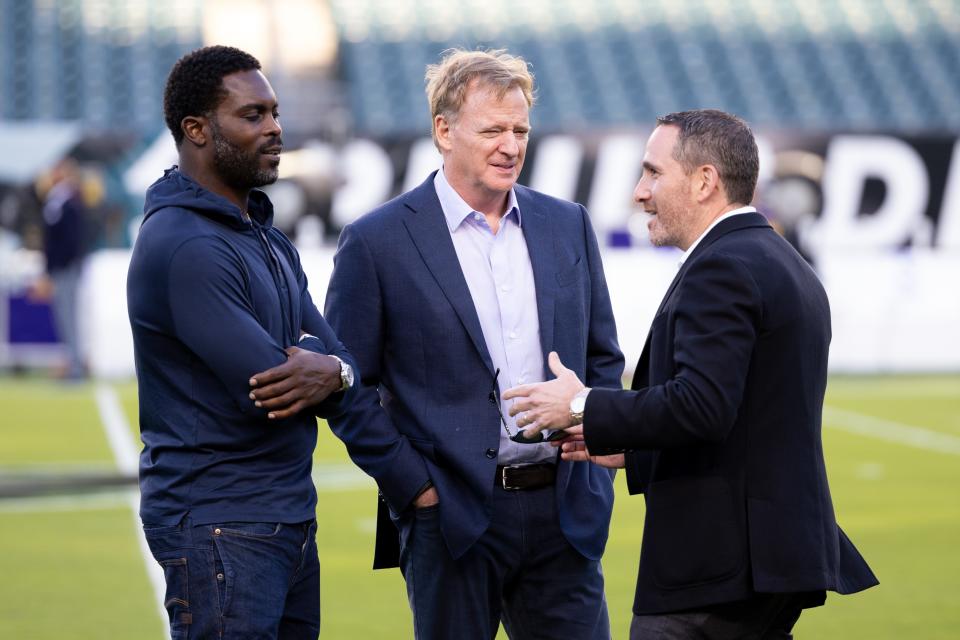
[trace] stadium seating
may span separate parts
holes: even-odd
[[[539,102],[534,121],[538,133],[647,125],[655,115],[683,108],[713,106],[742,114],[753,124],[781,129],[826,130],[959,131],[960,119],[960,5],[954,0],[522,0],[328,0],[338,39],[337,79],[319,84],[314,93],[343,92],[354,135],[403,136],[423,134],[430,125],[423,98],[423,69],[448,47],[504,47],[529,59],[538,78]],[[148,136],[160,131],[161,88],[169,68],[181,54],[202,44],[204,0],[179,0],[175,6],[126,0],[0,0],[0,119],[79,120],[92,129],[122,126]],[[309,133],[317,127],[316,109],[285,110],[286,126]],[[340,96],[309,104],[340,105]]]
[[[77,0],[0,0],[0,109],[0,120],[74,120],[83,122],[89,129],[111,131],[122,129],[143,133],[156,132],[162,127],[162,92],[166,76],[171,66],[183,53],[201,45],[201,0],[179,0],[174,7],[164,3],[130,2],[122,0],[94,3]]]
[[[955,1],[943,0],[846,0],[842,2],[805,0],[693,1],[654,0],[642,3],[619,0],[533,0],[517,3],[495,0],[331,0],[340,40],[340,74],[349,96],[356,131],[374,135],[405,135],[425,131],[429,124],[422,96],[424,67],[450,46],[505,47],[531,61],[540,90],[534,125],[542,132],[648,123],[655,115],[683,108],[712,106],[737,112],[756,125],[818,130],[954,131],[960,129],[960,12]]]

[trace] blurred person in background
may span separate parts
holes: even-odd
[[[86,377],[87,369],[81,353],[78,326],[78,296],[84,261],[88,251],[87,211],[81,189],[81,177],[78,164],[73,158],[67,157],[59,161],[50,172],[42,199],[43,246],[46,266],[44,276],[34,285],[32,293],[35,298],[49,300],[58,338],[65,349],[65,360],[56,374],[66,380],[78,380]]]
[[[635,199],[650,215],[650,241],[684,250],[679,271],[657,311],[630,390],[589,389],[551,353],[555,381],[509,389],[504,398],[517,398],[511,410],[531,437],[545,428],[569,428],[570,437],[562,446],[564,460],[591,460],[604,467],[625,467],[630,493],[646,493],[646,516],[630,638],[788,638],[803,609],[824,604],[826,589],[847,595],[873,586],[878,580],[835,521],[820,437],[831,327],[827,295],[811,268],[750,204],[758,176],[758,151],[751,131],[740,119],[720,111],[702,110],[664,115],[648,141]]]
[[[237,49],[214,45],[181,57],[169,74],[164,95],[164,114],[179,151],[179,166],[171,168],[148,190],[143,225],[136,241],[128,275],[128,301],[139,388],[141,439],[145,445],[140,460],[141,516],[148,545],[166,575],[165,599],[173,638],[318,638],[320,621],[319,563],[316,545],[316,491],[310,474],[319,418],[336,415],[351,403],[354,393],[352,359],[313,304],[294,244],[272,226],[273,206],[259,187],[276,181],[282,145],[277,98],[255,58]]]
[[[544,380],[546,352],[558,350],[591,385],[620,388],[623,365],[597,241],[584,207],[517,186],[528,141],[534,81],[524,60],[505,53],[457,50],[428,68],[426,76],[434,139],[444,164],[418,187],[371,212],[342,231],[326,302],[326,317],[358,361],[364,381],[352,410],[330,421],[354,461],[378,482],[381,494],[374,568],[400,566],[405,579],[417,639],[493,639],[502,621],[510,638],[601,639],[610,636],[600,559],[606,542],[613,498],[611,473],[594,465],[559,461],[555,447],[510,441],[517,429],[500,400],[500,390],[523,382]]]

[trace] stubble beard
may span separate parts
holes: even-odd
[[[214,148],[213,164],[215,169],[222,180],[234,188],[245,189],[255,188],[274,183],[278,178],[279,172],[278,167],[262,168],[261,163],[261,151],[248,152],[228,140],[221,132],[218,126],[214,122],[212,128]]]

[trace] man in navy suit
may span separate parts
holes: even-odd
[[[378,482],[383,502],[378,526],[376,567],[400,566],[404,574],[417,638],[493,639],[502,620],[510,638],[609,638],[609,626],[599,561],[606,542],[613,497],[611,471],[583,462],[559,462],[559,450],[551,445],[512,442],[517,427],[499,393],[510,386],[546,379],[545,354],[556,350],[590,385],[619,388],[623,365],[597,243],[584,207],[517,186],[530,130],[533,83],[525,61],[502,52],[454,51],[426,71],[434,139],[444,165],[417,188],[383,205],[343,230],[326,299],[326,317],[357,360],[363,383],[352,411],[330,422],[355,462]]]
[[[813,271],[750,204],[758,176],[758,151],[751,131],[741,120],[722,111],[704,110],[676,113],[660,118],[647,146],[635,198],[651,216],[649,227],[651,242],[682,249],[681,266],[654,319],[630,391],[591,389],[551,353],[550,363],[557,380],[508,390],[504,397],[517,399],[512,408],[526,437],[547,428],[570,428],[562,457],[568,460],[591,460],[605,467],[626,467],[630,493],[645,493],[647,510],[630,638],[788,638],[803,608],[823,604],[826,590],[850,594],[878,584],[872,572],[836,523],[822,454],[821,421],[831,329],[827,296]]]

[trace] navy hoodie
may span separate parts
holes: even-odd
[[[353,361],[313,303],[296,249],[272,224],[272,207],[264,192],[253,191],[248,202],[252,222],[245,222],[238,207],[173,168],[148,189],[143,223],[134,248],[127,281],[128,310],[132,328],[139,389],[141,439],[144,445],[140,460],[141,518],[145,524],[173,525],[188,514],[194,525],[229,521],[300,522],[315,518],[316,494],[310,471],[317,434],[316,417],[339,415],[353,399],[353,390],[332,395],[314,408],[284,420],[271,420],[249,398],[251,376],[286,361],[285,347],[293,345],[319,353],[334,354],[353,365]],[[302,331],[314,336],[299,340]]]

